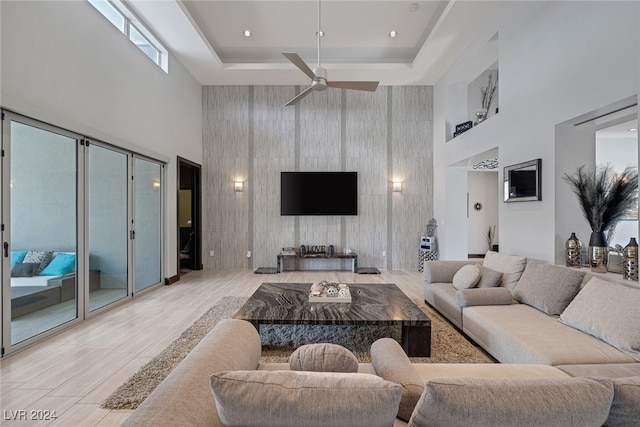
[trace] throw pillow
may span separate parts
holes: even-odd
[[[511,305],[513,302],[513,297],[511,293],[508,289],[500,287],[495,288],[467,289],[458,290],[456,294],[457,302],[460,307],[464,307],[482,305]]]
[[[632,426],[637,425],[640,419],[640,375],[634,377],[616,378],[612,379],[614,390],[614,396],[609,415],[605,424],[608,427],[615,427]]]
[[[396,383],[402,386],[402,394],[398,411],[397,416],[405,421],[409,420],[424,389],[423,382],[416,369],[398,342],[391,338],[380,338],[372,344],[370,352],[372,365],[377,375],[388,381]]]
[[[35,273],[38,274],[49,264],[53,257],[53,251],[28,251],[24,258],[23,262],[28,263],[40,263],[39,270]]]
[[[210,383],[219,417],[225,426],[274,426],[287,427],[354,426],[369,427],[373,426],[388,427],[393,426],[401,396],[401,386],[369,374],[301,372],[297,371],[227,371],[211,375]]]
[[[476,287],[479,288],[486,288],[497,287],[501,282],[502,276],[503,278],[503,273],[486,267],[479,264],[480,274],[480,279]]]
[[[596,337],[615,347],[636,360],[640,361],[640,312],[640,289],[619,285],[594,277],[585,286],[561,314],[560,321],[567,325]]]
[[[501,286],[505,287],[510,290],[514,288],[521,276],[526,266],[526,257],[501,254],[493,251],[487,251],[482,266],[504,273],[501,282]]]
[[[21,262],[23,262],[25,255],[26,257],[27,251],[11,251],[11,263],[10,267],[12,270],[16,263]]]
[[[528,426],[602,426],[607,418],[613,395],[613,385],[609,379],[570,378],[502,379],[476,378],[436,378],[426,383],[424,392],[409,422],[409,427],[438,426],[490,426],[495,427]]]
[[[34,276],[39,269],[40,265],[39,263],[16,263],[11,270],[11,277],[30,277]]]
[[[474,287],[480,279],[480,270],[478,266],[470,264],[471,265],[466,265],[460,268],[455,274],[452,281],[453,285],[456,289],[466,289]]]
[[[44,269],[40,271],[39,275],[44,276],[62,276],[71,272],[75,268],[76,260],[76,255],[73,253],[58,253]]]
[[[321,343],[319,344],[309,344],[301,346],[292,353],[289,359],[290,369],[297,371],[336,372],[349,372],[353,373],[358,372],[359,365],[356,356],[349,350],[337,344]]]
[[[525,269],[512,294],[516,300],[536,308],[550,315],[560,315],[577,294],[580,288],[585,272],[560,266],[538,263],[530,263]]]

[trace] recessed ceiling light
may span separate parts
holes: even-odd
[[[394,38],[398,35],[397,31],[393,30],[394,31],[390,31],[388,35],[390,36],[388,37]]]
[[[244,29],[246,30],[243,30],[242,34],[246,37],[251,37],[252,33],[251,32],[249,29]]]
[[[317,33],[316,31],[316,36],[322,37],[326,34],[322,31],[318,31]]]
[[[627,130],[630,132],[635,132],[639,129],[635,128],[631,128]]]

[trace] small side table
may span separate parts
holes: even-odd
[[[438,253],[437,249],[436,251],[430,251],[420,250],[419,253],[418,271],[423,272],[424,266],[424,262],[427,261],[434,261],[439,259]]]

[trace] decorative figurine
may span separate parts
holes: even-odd
[[[338,288],[334,285],[336,284],[331,284],[325,288],[325,293],[327,297],[337,297],[338,295]]]

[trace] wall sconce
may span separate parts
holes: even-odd
[[[243,187],[244,187],[243,183],[245,183],[242,181],[234,181],[234,188],[235,192],[243,192]]]
[[[392,191],[395,192],[401,192],[402,190],[402,181],[397,180],[392,182]]]

